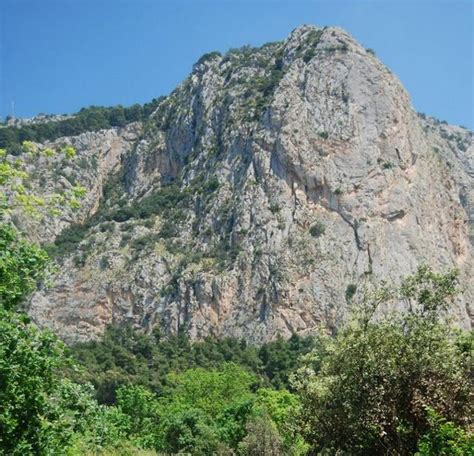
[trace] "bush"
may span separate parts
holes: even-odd
[[[357,290],[357,285],[355,284],[349,284],[346,289],[345,296],[347,302],[351,301]]]
[[[73,224],[62,230],[60,234],[55,238],[54,244],[47,246],[46,250],[52,255],[60,258],[76,251],[78,245],[85,237],[90,227],[89,222],[84,224]]]
[[[72,429],[64,409],[55,404],[61,395],[61,378],[55,374],[56,370],[67,362],[63,345],[50,332],[42,332],[30,323],[27,316],[6,311],[0,308],[0,449],[3,454],[13,455],[34,454],[59,454],[71,439]]]
[[[309,49],[308,49],[303,56],[303,60],[305,63],[309,63],[314,56],[315,56],[316,52],[317,51],[313,48]]]
[[[278,204],[274,203],[269,206],[269,210],[274,214],[280,212],[281,208]]]
[[[322,236],[325,232],[326,227],[325,226],[322,222],[318,221],[310,227],[309,231],[312,236],[317,238],[318,237]]]
[[[268,417],[262,416],[264,417],[255,417],[249,421],[246,428],[247,432],[246,436],[239,445],[239,454],[243,456],[263,455],[268,456],[284,456],[283,442],[273,422]]]
[[[442,417],[431,408],[427,406],[427,412],[431,430],[421,438],[418,444],[418,449],[417,456],[438,456],[442,455],[451,456],[462,456],[474,454],[474,433],[467,431]]]
[[[99,267],[101,270],[105,270],[109,268],[110,268],[110,261],[108,257],[107,256],[103,256],[100,260],[99,263]]]

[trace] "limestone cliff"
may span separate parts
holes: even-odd
[[[57,168],[57,174],[72,175],[90,189],[82,211],[36,232],[40,238],[51,240],[57,233],[56,246],[62,266],[52,287],[35,293],[28,312],[39,325],[50,327],[68,342],[97,337],[107,324],[128,321],[147,329],[158,325],[167,333],[185,329],[195,339],[210,334],[235,336],[258,342],[283,334],[337,328],[361,290],[382,280],[396,282],[426,261],[438,270],[459,267],[464,291],[458,301],[455,315],[462,325],[470,325],[474,295],[472,246],[469,237],[469,217],[473,218],[473,133],[414,113],[402,84],[377,58],[341,29],[303,26],[295,30],[286,41],[203,56],[195,65],[191,75],[163,102],[148,120],[124,127],[60,139],[77,147],[79,168]]]

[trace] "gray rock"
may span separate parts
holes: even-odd
[[[466,328],[472,324],[474,288],[472,241],[474,159],[472,132],[418,116],[412,109],[408,95],[395,76],[342,29],[304,26],[295,30],[286,41],[252,49],[244,48],[221,57],[214,55],[195,65],[192,73],[161,105],[146,124],[61,139],[77,146],[80,158],[97,162],[74,175],[90,189],[82,211],[36,232],[41,239],[54,237],[64,226],[97,215],[75,252],[66,257],[52,288],[39,291],[31,300],[29,314],[39,325],[51,328],[68,342],[98,337],[109,323],[128,322],[148,330],[157,325],[166,333],[186,329],[194,339],[209,335],[242,337],[257,343],[294,332],[333,331],[347,316],[346,288],[357,285],[356,300],[363,289],[385,280],[397,283],[424,262],[441,271],[454,267],[460,268],[463,291],[452,314]],[[102,198],[103,185],[114,173],[118,173],[114,195]],[[126,220],[116,211],[128,205],[135,217]],[[165,189],[173,181],[172,192]]]

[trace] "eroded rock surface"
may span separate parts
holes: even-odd
[[[165,333],[186,329],[192,337],[231,335],[259,343],[281,334],[337,328],[362,289],[385,280],[396,283],[425,262],[437,270],[459,267],[464,291],[453,314],[464,327],[471,324],[474,283],[472,246],[469,237],[469,218],[473,219],[473,133],[414,113],[402,84],[380,61],[341,29],[303,26],[295,30],[286,41],[232,51],[224,56],[210,54],[199,60],[188,79],[166,98],[146,123],[66,139],[78,149],[78,158],[94,162],[75,174],[89,190],[82,213],[61,220],[46,233],[38,230],[39,236],[54,236],[66,225],[89,220],[73,250],[65,248],[54,287],[34,294],[29,313],[38,324],[51,328],[68,342],[96,338],[107,324],[128,321],[147,329],[159,324]],[[67,230],[57,238],[58,250],[65,245]]]

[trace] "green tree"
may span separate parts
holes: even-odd
[[[49,454],[60,454],[73,434],[68,422],[55,408],[53,398],[58,396],[62,379],[55,373],[66,361],[63,344],[58,341],[56,337],[46,331],[40,331],[35,326],[30,324],[26,316],[0,309],[0,453],[6,455]]]
[[[51,268],[50,262],[46,252],[36,245],[28,242],[19,238],[18,232],[10,225],[0,223],[0,307],[9,310],[13,310],[22,300],[26,296],[36,288],[37,283],[46,278]]]
[[[180,374],[171,373],[168,377],[168,386],[169,392],[167,395],[171,400],[165,399],[170,410],[191,407],[199,408],[211,416],[215,416],[227,405],[231,404],[236,398],[240,398],[246,395],[250,395],[252,386],[256,384],[257,380],[255,376],[233,363],[226,363],[216,369],[211,369],[207,370],[202,368],[190,369]]]
[[[164,432],[162,449],[169,452],[190,452],[194,455],[199,456],[206,456],[212,454],[232,454],[229,449],[224,443],[220,441],[217,431],[213,426],[209,424],[209,417],[201,410],[192,408],[188,408],[174,414],[168,418]]]
[[[287,340],[280,336],[275,340],[262,345],[259,350],[259,356],[263,365],[262,367],[263,371],[270,381],[273,386],[277,388],[286,388],[290,387],[289,380],[289,376],[295,369],[299,362],[300,357],[310,351],[313,346],[314,340],[309,337],[303,338],[295,334]]]
[[[283,456],[284,454],[283,442],[274,423],[272,422],[270,418],[263,415],[252,418],[246,426],[247,434],[238,447],[238,454],[244,456],[262,455],[269,456]]]
[[[161,433],[162,447],[157,449],[167,451],[188,451],[193,450],[193,454],[211,454],[224,446],[235,447],[245,434],[245,425],[252,411],[252,406],[255,401],[255,396],[252,390],[256,384],[258,378],[233,363],[226,363],[215,369],[191,369],[179,374],[169,374],[168,379],[168,385],[159,401],[162,420]]]
[[[318,348],[308,355],[304,366],[299,370],[293,382],[302,400],[301,417],[302,432],[315,451],[349,452],[353,454],[414,454],[418,441],[432,426],[425,413],[425,406],[431,407],[445,418],[462,427],[466,427],[472,415],[472,381],[469,370],[470,352],[458,331],[438,318],[439,313],[448,306],[456,291],[457,273],[435,274],[428,268],[424,267],[404,282],[398,293],[389,293],[385,290],[377,294],[376,299],[366,301],[361,317],[341,330],[335,338],[322,337]],[[377,304],[391,296],[412,301],[412,312],[396,316],[392,315],[375,323],[370,317]]]
[[[123,415],[121,426],[126,430],[127,437],[139,446],[146,448],[152,448],[157,446],[157,432],[159,424],[159,418],[158,405],[155,395],[148,390],[141,386],[132,385],[127,387],[123,387],[118,390],[117,401],[117,405],[118,409]]]
[[[252,412],[252,417],[261,417],[266,420],[270,420],[276,428],[281,439],[285,455],[286,454],[294,456],[306,454],[309,447],[305,442],[298,428],[295,424],[296,417],[301,405],[298,396],[285,390],[276,390],[269,388],[260,388],[256,393],[256,398]]]

